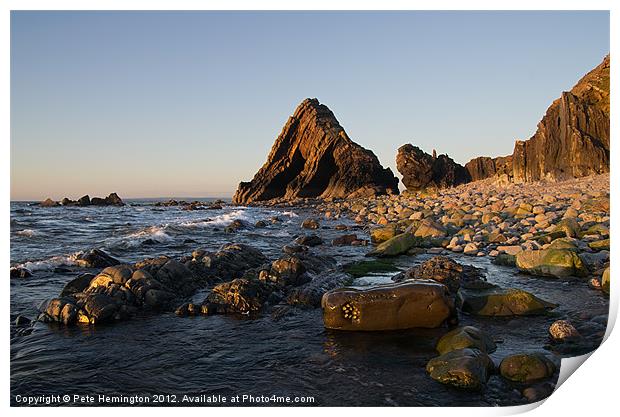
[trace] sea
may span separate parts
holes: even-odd
[[[341,332],[325,330],[319,309],[300,309],[277,320],[268,314],[252,318],[220,315],[178,318],[174,313],[145,314],[114,324],[66,326],[36,322],[30,334],[10,333],[11,404],[25,405],[24,398],[57,398],[51,405],[93,405],[75,400],[79,396],[95,398],[94,405],[167,405],[177,406],[208,405],[367,406],[482,406],[515,405],[527,402],[519,392],[523,387],[511,384],[495,374],[481,392],[459,391],[432,380],[425,371],[426,362],[437,355],[434,346],[448,328],[382,332]],[[181,257],[197,249],[216,250],[228,241],[246,243],[259,249],[272,261],[283,255],[282,247],[307,231],[299,227],[305,218],[316,215],[307,209],[244,207],[227,204],[220,210],[182,210],[179,206],[159,207],[154,200],[128,200],[124,207],[41,207],[31,202],[10,202],[10,263],[31,270],[32,278],[10,278],[11,321],[19,314],[34,320],[41,302],[58,295],[65,284],[83,272],[99,272],[78,267],[73,260],[79,253],[96,247],[127,263],[162,255]],[[551,351],[547,329],[556,318],[569,318],[586,331],[607,314],[608,300],[579,280],[544,279],[521,274],[513,268],[495,265],[486,257],[470,257],[454,254],[454,260],[486,269],[488,281],[504,286],[524,289],[560,306],[547,316],[485,319],[463,316],[460,324],[477,326],[493,336],[499,347],[491,356],[497,364],[507,355],[527,351]],[[369,234],[348,218],[321,221],[321,228],[315,231],[327,243],[312,250],[334,256],[341,265],[362,260],[371,247],[358,246],[336,247],[328,243],[344,232],[334,229],[336,224],[346,224],[360,237],[367,239]],[[355,280],[353,286],[364,287],[390,282],[391,274],[370,274]],[[394,264],[403,270],[428,259],[431,255],[400,256]],[[235,233],[226,233],[223,228],[238,218],[251,226]],[[201,302],[210,288],[203,288],[191,300]],[[593,338],[586,351],[594,349],[601,340]],[[252,227],[259,220],[266,221],[267,227]],[[599,337],[600,327],[591,331]],[[281,222],[269,222],[275,215]]]

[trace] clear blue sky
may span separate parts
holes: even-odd
[[[408,141],[430,152],[434,148],[462,163],[478,155],[498,156],[512,153],[514,139],[529,139],[550,103],[602,60],[609,50],[609,14],[605,12],[63,12],[11,12],[11,199],[36,199],[102,195],[115,191],[123,197],[168,196],[231,196],[240,180],[249,180],[265,160],[272,143],[296,105],[307,97],[315,97],[330,107],[353,140],[375,152],[383,164],[395,170],[395,149]]]

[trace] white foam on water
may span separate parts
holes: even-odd
[[[245,221],[250,223],[254,223],[257,219],[248,212],[248,210],[241,209],[239,210],[234,210],[230,212],[219,215],[210,220],[205,222],[208,226],[226,226],[235,220],[240,220]]]
[[[286,211],[279,213],[279,214],[283,216],[287,216],[291,218],[299,217],[299,215],[291,211]]]
[[[166,243],[174,239],[164,231],[169,225],[164,225],[162,226],[150,226],[144,229],[132,233],[119,238],[110,239],[108,245],[113,246],[134,247],[140,245],[144,240],[151,239],[160,243]]]
[[[25,230],[18,231],[14,234],[21,236],[28,237],[32,237],[40,235],[41,233],[37,231],[30,229],[23,229]]]
[[[55,256],[47,259],[36,261],[31,261],[25,262],[21,264],[16,265],[16,267],[26,268],[32,272],[37,271],[41,271],[52,270],[59,266],[70,266],[75,265],[75,258],[80,252],[67,256],[62,255],[60,256]]]

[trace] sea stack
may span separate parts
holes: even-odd
[[[451,159],[448,155],[444,154],[438,156],[434,149],[432,156],[419,148],[410,144],[405,144],[399,148],[396,157],[397,169],[403,176],[402,181],[408,191],[415,191],[430,188],[446,188],[466,183],[470,181],[471,177],[465,168]]]
[[[241,182],[233,198],[233,204],[244,204],[275,199],[288,200],[299,198],[341,198],[370,197],[382,194],[398,194],[398,180],[389,168],[383,168],[373,152],[362,147],[351,140],[330,109],[315,99],[304,99],[288,120],[275,142],[265,163],[250,182]]]

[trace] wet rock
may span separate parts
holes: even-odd
[[[331,111],[315,99],[306,99],[301,103],[287,122],[272,148],[267,161],[255,175],[251,182],[241,182],[233,198],[233,204],[246,204],[254,202],[274,199],[291,200],[297,198],[345,198],[366,197],[389,193],[398,194],[398,180],[389,169],[384,169],[375,155],[352,141],[340,125]]]
[[[64,325],[70,325],[74,324],[77,320],[78,312],[77,307],[71,303],[65,304],[60,313],[60,317],[61,321]]]
[[[193,316],[201,314],[208,315],[208,307],[207,310],[204,314],[201,307],[192,303],[184,303],[175,310],[175,315],[182,317],[189,316]]]
[[[78,276],[78,277],[68,282],[63,288],[60,294],[61,298],[62,297],[70,295],[77,293],[82,292],[88,288],[93,278],[95,278],[95,275],[89,273],[85,273]]]
[[[435,349],[442,355],[451,351],[468,348],[477,349],[486,353],[491,353],[495,351],[497,347],[491,337],[481,330],[472,326],[465,326],[454,329],[443,336],[438,342]]]
[[[426,370],[434,380],[444,384],[453,386],[458,388],[476,390],[480,389],[485,385],[494,369],[493,362],[487,354],[476,349],[461,349],[451,351],[438,357],[431,359],[426,366]]]
[[[247,228],[247,224],[243,221],[238,219],[234,219],[229,225],[225,227],[224,231],[227,233],[233,233],[239,230],[241,230]]]
[[[113,297],[105,294],[90,294],[85,299],[82,307],[87,314],[88,320],[91,324],[96,324],[113,320],[115,313],[119,310],[119,305]]]
[[[309,219],[306,219],[302,222],[301,227],[305,229],[318,229],[320,226],[318,220],[311,218],[307,218]]]
[[[558,320],[551,324],[549,329],[549,333],[552,339],[555,341],[561,342],[567,340],[575,340],[580,338],[581,336],[577,330],[569,321],[565,320]]]
[[[242,278],[216,285],[208,296],[203,305],[211,303],[225,306],[227,312],[247,314],[246,313],[259,311],[267,299],[271,291],[268,285],[257,280],[241,279]]]
[[[237,243],[224,244],[216,253],[204,251],[192,258],[192,260],[185,265],[197,276],[204,280],[228,280],[242,277],[245,272],[250,269],[259,267],[267,262],[267,258],[260,251],[253,247],[248,245]]]
[[[156,310],[166,310],[170,308],[175,299],[175,295],[169,291],[157,289],[149,289],[145,292],[144,299],[144,305],[151,309]]]
[[[529,402],[537,402],[542,400],[548,397],[553,393],[555,389],[555,385],[552,383],[546,382],[548,383],[539,384],[523,389],[522,394]]]
[[[31,320],[26,317],[22,315],[18,315],[13,322],[14,325],[20,327],[26,327],[31,325]]]
[[[561,249],[548,249],[544,250],[524,251],[516,255],[516,266],[522,271],[534,275],[555,277],[574,276],[587,276],[588,272],[587,268],[578,254],[571,250]]]
[[[508,266],[516,266],[516,256],[505,253],[502,253],[504,254],[499,254],[493,259],[493,263],[497,265]]]
[[[86,252],[80,253],[75,256],[73,260],[79,267],[88,268],[103,268],[120,264],[121,262],[109,255],[103,251],[98,249],[93,249]]]
[[[200,284],[199,278],[195,276],[191,270],[184,265],[174,259],[170,259],[158,270],[154,276],[155,279],[171,292],[183,296],[188,296],[194,293]]]
[[[354,243],[359,241],[356,234],[347,234],[340,236],[332,240],[332,245],[335,246],[344,246],[351,245]]]
[[[311,280],[309,276],[305,275],[306,269],[303,263],[298,257],[293,256],[289,256],[277,260],[272,263],[269,273],[267,274],[268,280],[282,286],[297,286],[305,283]]]
[[[326,267],[322,272],[318,271],[314,271],[311,281],[303,285],[291,289],[286,296],[286,303],[292,306],[299,306],[320,307],[323,295],[327,292],[335,288],[339,288],[350,282],[350,275]]]
[[[409,269],[393,277],[392,281],[399,282],[406,280],[433,280],[446,285],[451,293],[455,294],[462,285],[466,287],[484,287],[491,284],[486,283],[482,271],[478,268],[467,265],[462,265],[447,257],[443,256],[436,256],[417,266]]]
[[[255,223],[254,227],[259,228],[263,228],[267,226],[267,223],[264,221],[260,220]]]
[[[533,353],[525,353],[510,355],[502,360],[499,369],[501,375],[508,380],[523,383],[530,383],[539,380],[551,377],[556,372],[557,368],[556,364],[543,353],[535,352]]]
[[[32,277],[32,273],[29,269],[22,267],[11,267],[10,270],[10,278],[27,278]]]
[[[419,281],[379,286],[368,289],[361,290],[350,288],[335,289],[324,294],[321,302],[325,327],[330,329],[345,330],[391,330],[421,327],[431,328],[440,326],[453,315],[453,303],[447,295],[447,288],[441,284],[425,281]]]
[[[58,323],[62,323],[66,325],[71,325],[75,323],[77,319],[77,307],[74,299],[70,297],[60,297],[58,298],[54,298],[43,304],[40,307],[44,321],[53,321]]]
[[[103,275],[109,277],[113,283],[123,285],[131,278],[134,272],[133,268],[131,266],[124,264],[103,268],[99,275]]]
[[[323,244],[323,240],[318,236],[313,234],[311,235],[306,235],[298,237],[295,241],[298,245],[303,245],[313,247],[313,246],[317,246]]]
[[[517,316],[543,314],[547,311],[556,307],[556,305],[543,300],[526,291],[518,289],[510,289],[492,288],[494,289],[476,290],[459,290],[456,300],[457,306],[464,312],[480,316]]]
[[[283,246],[282,251],[286,254],[292,255],[300,253],[304,253],[308,251],[308,247],[303,245],[299,245],[294,244],[290,245],[287,245]]]
[[[611,268],[607,267],[604,272],[601,278],[601,288],[603,292],[609,295],[610,293],[610,269]]]

